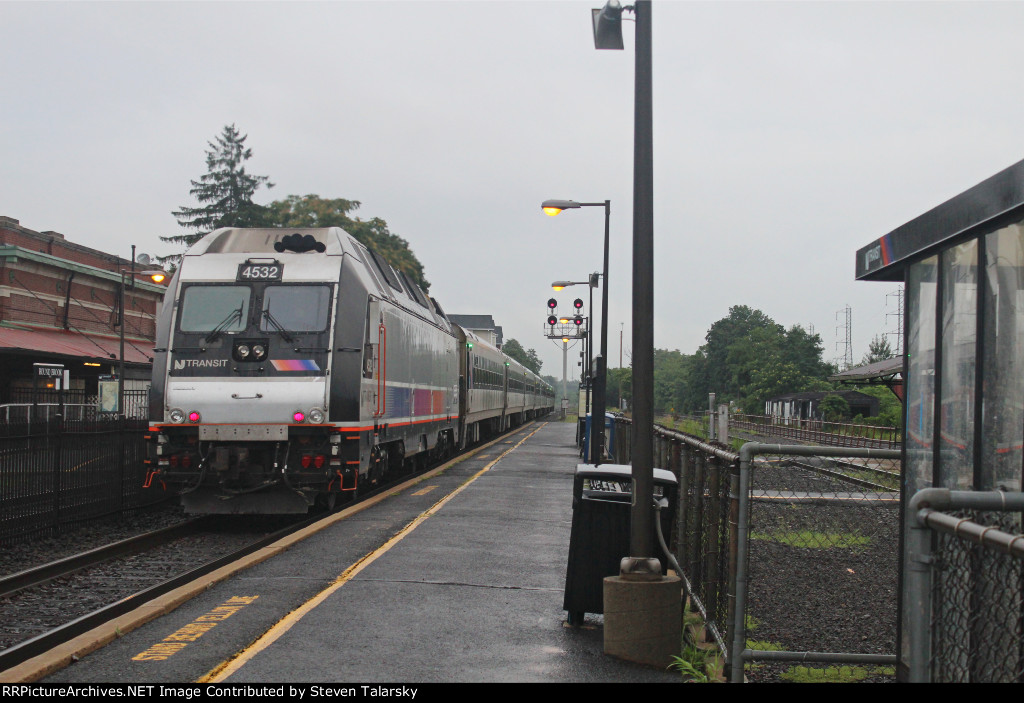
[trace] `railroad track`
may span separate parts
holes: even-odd
[[[847,474],[842,471],[828,468],[793,459],[787,459],[785,463],[802,469],[830,477],[862,487],[881,492],[891,492],[899,490],[899,474],[867,465],[835,459],[829,459],[830,463],[844,467],[848,470],[853,470],[891,479],[890,485],[885,485]]]
[[[289,523],[268,533],[264,530],[257,539],[245,538],[245,544],[238,546],[239,536],[236,529],[232,548],[208,544],[224,537],[225,525],[239,524],[228,516],[206,516],[124,540],[0,578],[0,631],[37,616],[39,610],[64,612],[60,598],[75,602],[77,593],[92,593],[94,582],[101,582],[100,591],[115,582],[120,588],[109,594],[103,606],[64,618],[60,625],[45,624],[45,630],[0,650],[0,671],[6,670],[62,644],[145,603],[247,556],[327,517],[329,512],[321,512]],[[191,563],[171,564],[173,575],[138,591],[132,591],[129,583],[140,578],[140,574],[155,569],[155,563],[165,570],[180,552],[189,552],[189,547],[176,547],[191,539],[203,543],[207,550],[219,551],[215,557],[206,556],[198,566],[193,554]],[[410,472],[363,494],[356,501],[337,506],[342,509],[364,501],[435,468],[431,466],[419,471]],[[461,456],[488,445],[488,441],[456,456]],[[141,562],[124,568],[123,564],[134,559]],[[493,439],[497,442],[522,427]],[[35,623],[21,625],[21,630],[32,629]],[[21,598],[30,601],[21,608],[18,603]],[[94,571],[107,570],[97,576]]]

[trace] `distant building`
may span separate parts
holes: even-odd
[[[165,289],[139,277],[144,267],[117,256],[71,242],[58,232],[38,232],[22,227],[17,219],[0,215],[0,403],[27,402],[33,389],[33,363],[62,364],[69,377],[68,390],[84,402],[96,395],[98,377],[117,374],[120,351],[119,305],[122,270],[129,282],[134,266],[136,281],[125,288],[125,345],[126,389],[141,388],[149,384],[155,334],[155,315]]]
[[[844,391],[808,392],[786,394],[769,399],[766,403],[766,414],[784,420],[823,420],[820,405],[823,398],[828,395],[837,395],[843,398],[849,406],[851,416],[861,415],[865,417],[876,416],[879,411],[879,400],[872,396],[853,390]]]
[[[503,342],[502,327],[495,325],[492,315],[469,315],[449,314],[447,316],[449,320],[472,332],[485,341],[500,349]]]

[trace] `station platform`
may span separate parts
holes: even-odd
[[[569,682],[678,683],[680,674],[628,663],[603,654],[602,617],[588,614],[583,627],[568,627],[562,604],[571,525],[573,476],[578,460],[574,423],[540,420],[379,497],[329,516],[319,529],[262,552],[247,567],[220,574],[151,606],[148,615],[114,625],[120,633],[89,633],[95,641],[112,640],[68,665],[32,679],[45,684],[72,683],[343,683]]]

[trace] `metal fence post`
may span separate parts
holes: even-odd
[[[925,683],[930,681],[931,642],[931,617],[932,577],[931,532],[919,520],[915,511],[908,510],[910,526],[908,538],[906,568],[906,609],[909,641],[909,682],[914,683]]]
[[[706,510],[706,518],[701,530],[704,536],[705,552],[704,559],[705,605],[709,612],[715,614],[714,620],[718,621],[719,605],[721,589],[719,561],[720,549],[719,541],[720,531],[720,510],[721,506],[719,497],[720,483],[720,468],[718,458],[710,454],[707,459],[706,469],[709,500]],[[705,637],[710,636],[705,630]]]
[[[747,443],[740,449],[738,518],[736,531],[737,535],[734,617],[732,625],[732,642],[729,654],[730,670],[730,683],[742,683],[744,679],[744,665],[743,654],[746,639],[745,618],[747,591],[748,532],[749,524],[749,496],[751,480],[750,474],[753,457],[758,447],[758,443]]]

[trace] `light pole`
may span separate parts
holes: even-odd
[[[614,601],[613,612],[627,612],[636,614],[611,623],[606,619],[604,635],[605,652],[631,660],[662,666],[679,647],[678,601],[680,588],[680,578],[662,576],[660,560],[656,557],[653,491],[654,420],[653,271],[653,157],[652,20],[650,0],[636,0],[631,9],[635,19],[634,149],[633,210],[633,294],[632,305],[633,339],[632,376],[633,384],[632,457],[631,475],[633,487],[629,555],[620,561],[620,576],[606,578],[604,584],[604,602]],[[618,0],[609,0],[601,10],[592,10],[595,49],[623,49],[621,16],[623,9]],[[644,625],[653,610],[659,610],[664,623],[673,623],[652,640],[653,633]],[[660,611],[661,599],[675,606]]]
[[[602,292],[602,308],[600,352],[595,360],[592,420],[592,440],[590,456],[595,465],[600,463],[603,458],[605,443],[606,381],[607,341],[608,327],[608,292],[610,213],[610,199],[602,202],[582,203],[570,200],[546,200],[542,205],[543,212],[551,216],[558,215],[562,210],[586,207],[603,207],[605,211],[603,254],[603,268],[604,286]]]
[[[131,270],[120,270],[120,278],[118,304],[119,347],[118,370],[118,413],[122,419],[126,416],[124,404],[125,356],[125,329],[124,331],[126,289],[135,289],[135,278],[134,261],[135,247],[133,244],[132,249],[133,260]],[[140,272],[143,276],[147,276],[155,283],[162,283],[166,278],[166,272],[162,270],[149,270]],[[150,257],[145,257],[147,263]],[[126,273],[129,276],[126,283]]]

